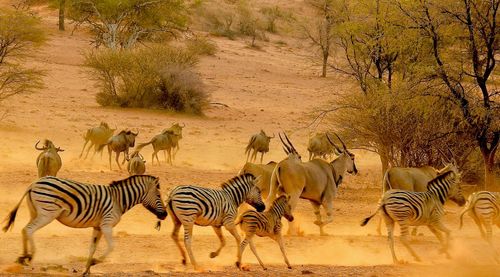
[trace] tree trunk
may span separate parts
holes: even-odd
[[[484,169],[484,185],[482,189],[485,190],[496,191],[499,189],[496,185],[495,178],[494,165],[494,158],[495,154],[494,152],[492,153],[488,151],[484,151],[483,153]]]
[[[321,78],[322,77],[326,77],[327,71],[327,64],[329,55],[327,54],[323,54],[322,72]]]
[[[65,30],[65,23],[64,25],[65,17],[65,4],[66,0],[59,0],[59,21],[58,23],[60,32]]]

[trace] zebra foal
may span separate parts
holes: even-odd
[[[286,195],[282,195],[275,200],[274,200],[269,210],[265,212],[247,211],[241,215],[237,223],[245,234],[244,239],[239,246],[238,259],[236,263],[237,268],[246,270],[241,263],[243,253],[247,244],[250,244],[250,247],[263,269],[267,270],[257,253],[254,245],[252,239],[255,234],[261,237],[269,237],[277,242],[283,255],[285,262],[290,270],[291,266],[286,255],[283,242],[283,238],[281,232],[282,226],[281,219],[283,216],[290,222],[294,220],[294,218],[291,212],[291,205],[289,204],[290,196]]]
[[[373,214],[362,221],[361,226],[365,226],[372,217],[380,210],[384,218],[388,232],[389,245],[394,263],[398,262],[394,249],[394,241],[393,234],[395,221],[400,225],[401,233],[401,240],[403,244],[416,260],[420,261],[419,257],[409,244],[409,226],[415,226],[426,225],[430,230],[438,239],[443,246],[443,250],[448,258],[449,255],[447,251],[449,242],[450,230],[443,225],[442,218],[444,211],[443,205],[448,198],[455,202],[461,207],[466,203],[460,187],[460,174],[456,166],[452,165],[447,171],[442,173],[428,183],[426,192],[416,192],[392,189],[384,193],[380,201],[377,209]],[[443,239],[441,231],[445,233],[446,240]]]
[[[182,263],[186,265],[186,254],[179,241],[178,235],[181,225],[183,226],[185,247],[188,253],[191,262],[196,270],[200,269],[197,264],[194,257],[191,245],[192,232],[194,225],[205,226],[212,226],[220,241],[220,247],[215,251],[210,253],[211,258],[218,256],[221,250],[225,245],[225,240],[221,229],[223,225],[231,234],[236,240],[238,246],[241,240],[236,228],[235,222],[238,208],[244,201],[255,207],[259,211],[266,209],[261,197],[260,190],[256,185],[259,180],[250,174],[245,174],[234,177],[222,184],[221,189],[212,189],[189,185],[179,186],[172,190],[167,201],[167,208],[174,224],[174,228],[171,236],[181,253],[182,257]]]
[[[161,199],[159,178],[153,176],[145,175],[136,175],[125,179],[113,182],[108,186],[87,184],[50,176],[42,178],[31,184],[17,205],[10,213],[7,219],[8,221],[2,230],[5,232],[13,227],[18,208],[26,196],[31,218],[29,222],[22,230],[23,254],[18,259],[19,263],[26,264],[31,261],[35,253],[35,248],[33,236],[34,232],[56,219],[67,226],[75,228],[84,228],[93,227],[92,241],[90,247],[84,275],[89,275],[91,266],[102,261],[113,250],[112,228],[119,222],[122,215],[134,206],[141,203],[146,208],[162,220],[168,215]],[[104,254],[98,259],[93,258],[98,243],[103,234],[108,246]]]

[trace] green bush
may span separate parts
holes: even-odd
[[[89,69],[89,75],[95,80],[100,90],[96,97],[96,101],[103,106],[109,106],[132,107],[162,109],[195,114],[201,114],[204,107],[208,101],[208,96],[204,89],[203,82],[191,69],[198,61],[196,54],[184,49],[179,49],[163,46],[154,46],[137,49],[117,51],[109,50],[103,50],[90,53],[86,55],[85,64]]]

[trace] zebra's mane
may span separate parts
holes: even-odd
[[[236,180],[240,179],[243,181],[244,181],[249,177],[251,177],[255,179],[255,177],[253,174],[249,173],[244,173],[244,174],[236,176],[232,178],[221,184],[221,188],[224,189],[228,187],[229,187],[233,186],[236,182]]]
[[[126,184],[126,181],[139,177],[147,177],[156,178],[156,177],[149,175],[133,175],[121,180],[113,181],[109,184],[110,187],[115,188],[123,185]]]
[[[441,180],[443,180],[447,178],[453,173],[455,173],[454,171],[450,170],[445,172],[444,172],[439,175],[430,181],[428,182],[427,187],[431,186],[430,185],[435,183]]]

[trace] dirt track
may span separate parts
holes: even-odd
[[[173,186],[181,184],[195,184],[215,186],[235,174],[244,162],[243,150],[249,136],[262,128],[269,132],[288,131],[299,151],[304,152],[309,132],[316,131],[306,127],[310,119],[309,113],[328,102],[331,91],[341,91],[348,88],[343,79],[335,76],[327,79],[314,77],[308,61],[290,47],[269,43],[260,51],[248,49],[244,42],[215,39],[219,49],[217,56],[204,58],[197,69],[206,82],[214,102],[221,102],[229,107],[214,105],[207,112],[206,117],[199,118],[138,109],[99,108],[94,99],[96,89],[80,67],[82,60],[81,51],[89,48],[87,36],[78,32],[73,36],[55,31],[55,13],[41,10],[45,25],[51,33],[49,42],[35,58],[32,64],[47,70],[46,88],[40,93],[12,98],[4,105],[9,108],[9,116],[0,123],[1,137],[6,138],[0,145],[0,218],[4,218],[15,205],[30,182],[36,179],[35,159],[38,153],[32,147],[37,140],[47,137],[66,150],[62,155],[64,165],[59,176],[81,181],[106,184],[113,180],[126,177],[126,171],[109,171],[105,153],[103,161],[98,156],[91,162],[78,159],[83,142],[81,138],[83,131],[104,119],[111,125],[141,131],[137,141],[142,142],[174,122],[183,122],[187,125],[175,166],[162,165],[147,168],[149,174],[160,176],[164,195]],[[249,276],[304,275],[379,276],[500,276],[500,271],[490,256],[491,252],[479,238],[476,228],[468,218],[464,230],[458,231],[458,208],[452,205],[448,209],[456,213],[447,215],[446,222],[454,231],[452,259],[448,260],[438,253],[437,240],[424,230],[425,236],[416,238],[415,250],[423,256],[423,263],[413,263],[407,253],[398,242],[396,250],[400,257],[412,263],[393,266],[385,237],[376,236],[374,231],[378,218],[364,228],[359,227],[360,220],[372,212],[381,191],[375,188],[380,178],[377,158],[369,153],[356,152],[360,175],[347,177],[335,203],[335,222],[326,228],[330,236],[320,237],[312,221],[313,217],[309,203],[301,201],[297,216],[307,234],[303,237],[286,238],[286,249],[294,269],[289,270],[284,266],[278,246],[268,239],[256,239],[257,249],[266,264],[270,265],[269,271],[262,271],[250,250],[245,251],[244,262],[251,264]],[[116,248],[107,261],[92,268],[93,273],[118,276],[125,274],[145,276],[158,274],[172,276],[194,274],[193,268],[180,265],[180,256],[169,235],[172,226],[168,218],[160,232],[154,231],[155,218],[142,207],[137,207],[127,214],[115,229]],[[22,204],[13,232],[0,235],[0,275],[8,273],[24,274],[81,274],[87,254],[91,231],[71,229],[54,222],[36,233],[37,252],[32,267],[22,267],[13,263],[21,251],[20,229],[28,222],[28,209]],[[194,231],[194,252],[208,275],[232,276],[239,272],[234,266],[236,246],[231,237],[225,232],[228,244],[217,259],[210,259],[207,254],[217,247],[218,241],[210,228],[196,227]],[[278,160],[284,157],[275,139],[266,160]],[[149,167],[151,149],[147,147],[145,153]],[[497,234],[497,249],[500,241]]]

